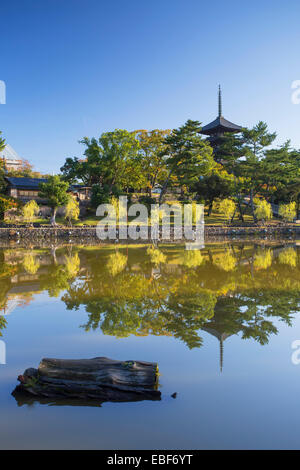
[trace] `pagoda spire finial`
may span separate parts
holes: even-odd
[[[223,370],[223,365],[224,353],[224,349],[223,340],[221,336],[220,343],[220,370],[221,374]]]
[[[221,91],[221,87],[219,84],[218,97],[218,117],[221,117],[222,115],[222,98]]]

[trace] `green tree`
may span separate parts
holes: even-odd
[[[266,157],[263,163],[264,163],[265,191],[269,193],[272,201],[278,202],[282,204],[285,203],[296,202],[296,211],[295,218],[299,212],[300,198],[300,151],[291,148],[289,140],[277,149],[273,149],[266,152]]]
[[[261,162],[262,169],[261,181],[262,179],[261,193],[263,194],[273,202],[276,201],[289,202],[293,200],[297,202],[300,192],[300,152],[291,148],[289,140],[279,147],[279,148],[266,150],[265,155]]]
[[[218,163],[216,169],[216,175],[213,175],[212,182],[212,188],[208,191],[213,192],[215,187],[215,193],[218,193],[218,181],[220,177],[220,194],[215,196],[217,198],[222,198],[232,196],[235,198],[240,215],[241,222],[244,222],[244,211],[243,207],[245,197],[248,193],[248,181],[241,171],[240,163],[243,158],[245,153],[243,148],[244,140],[242,133],[239,134],[225,133],[219,144],[214,149],[214,158]],[[221,166],[222,171],[218,170]],[[212,203],[209,207],[212,208]],[[229,175],[230,180],[227,179]]]
[[[97,207],[101,204],[109,203],[111,198],[111,196],[109,193],[109,189],[108,185],[102,185],[96,184],[92,186],[91,195],[91,206],[96,208]],[[117,190],[112,193],[116,196],[118,195]]]
[[[7,185],[6,186],[6,182],[4,178],[5,176],[5,166],[3,160],[1,160],[0,163],[0,193],[4,193],[5,190]],[[5,139],[1,138],[1,136],[2,132],[0,130],[0,152],[4,150],[6,145],[5,143]]]
[[[228,173],[221,164],[217,163],[215,167],[210,174],[199,179],[194,185],[193,189],[196,193],[200,199],[205,199],[205,201],[208,206],[208,216],[210,216],[212,211],[214,201],[218,198],[221,199],[230,196],[234,195],[235,189],[234,176],[229,174]]]
[[[239,160],[244,154],[243,148],[244,142],[243,133],[234,134],[236,133],[224,133],[224,134],[218,145],[214,149],[214,159],[221,164],[225,168],[228,173],[235,174],[238,166]]]
[[[69,185],[67,182],[61,180],[60,176],[56,175],[49,177],[47,183],[41,183],[40,188],[39,196],[42,198],[47,199],[49,205],[52,209],[52,213],[51,224],[56,226],[56,214],[58,208],[67,204],[69,199],[69,196],[67,192]]]
[[[163,186],[160,196],[160,203],[164,195],[171,180],[171,177],[175,176],[180,186],[185,185],[189,187],[196,183],[201,176],[209,175],[215,164],[212,153],[212,148],[207,140],[203,139],[199,132],[201,128],[199,121],[188,120],[184,125],[177,129],[174,129],[165,139],[165,150],[166,162],[168,173]]]
[[[256,221],[254,198],[261,188],[263,181],[262,174],[263,176],[263,165],[261,162],[265,154],[266,149],[271,145],[276,138],[277,134],[275,133],[270,133],[268,130],[267,124],[261,121],[251,129],[243,129],[241,138],[243,158],[240,158],[237,162],[235,169],[238,175],[244,177],[248,190],[250,198],[250,204],[254,221]]]
[[[267,171],[265,161],[267,153],[272,151],[268,147],[273,143],[276,137],[276,133],[270,133],[266,123],[261,121],[251,129],[244,128],[240,134],[225,134],[220,144],[214,151],[214,156],[216,160],[222,164],[229,174],[234,175],[235,195],[242,220],[243,216],[242,205],[246,196],[250,196],[250,205],[254,221],[256,220],[254,198],[258,193],[262,193],[271,189],[271,179],[266,177],[270,177],[272,172],[270,162]]]
[[[0,318],[0,337],[3,336],[2,331],[5,327],[6,329],[7,323],[7,321],[5,317],[1,315]]]
[[[6,177],[5,170],[5,166],[3,161],[1,159],[0,161],[0,193],[4,194],[7,186],[7,184],[5,180],[5,175]]]
[[[134,188],[138,189],[146,185],[146,178],[142,169],[142,156],[140,150],[140,144],[133,133],[126,130],[117,129],[111,132],[107,132],[102,134],[99,139],[86,137],[80,142],[85,146],[84,159],[73,158],[68,158],[61,169],[64,179],[70,182],[80,180],[89,185],[99,187],[98,193],[106,194],[110,195],[119,193],[130,188]]]
[[[62,173],[62,178],[70,183],[74,183],[80,181],[84,183],[84,185],[92,186],[94,184],[99,183],[100,175],[96,173],[93,174],[92,167],[96,168],[97,164],[96,158],[94,163],[87,161],[87,158],[81,159],[77,157],[67,157],[65,163],[60,169]]]
[[[169,135],[171,131],[169,130],[163,130],[155,129],[150,131],[144,130],[133,131],[140,144],[140,149],[142,156],[142,169],[145,174],[148,191],[150,196],[152,196],[152,190],[156,184],[163,182],[167,171],[165,161],[165,137]]]
[[[0,151],[3,151],[6,145],[5,141],[6,140],[1,137],[2,132],[0,130]]]

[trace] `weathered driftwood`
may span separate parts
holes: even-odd
[[[157,390],[158,384],[158,367],[156,363],[136,361],[118,361],[102,357],[78,360],[50,359],[43,359],[39,365],[38,369],[31,368],[25,370],[24,374],[18,377],[20,384],[16,387],[15,392],[25,392],[37,397],[56,398],[89,399],[96,399],[101,402],[108,401],[118,401],[159,400],[162,393]]]

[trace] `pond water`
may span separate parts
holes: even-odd
[[[0,249],[0,360],[6,364],[0,364],[0,449],[223,449],[300,448],[300,366],[292,362],[292,343],[300,338],[300,243],[294,242],[256,242],[206,244],[201,250],[189,251],[178,245],[164,245],[151,249],[146,246],[69,246],[54,248],[22,248],[14,246]],[[37,367],[43,357],[70,358],[92,358],[99,355],[122,360],[141,360],[159,363],[161,401],[144,401],[128,403],[103,403],[100,407],[87,403],[39,400],[12,396],[18,377],[27,367]]]

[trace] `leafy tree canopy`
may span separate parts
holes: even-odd
[[[115,187],[121,191],[132,187],[139,188],[146,184],[146,178],[142,169],[142,157],[140,151],[140,144],[133,133],[126,130],[117,129],[111,132],[107,132],[102,134],[99,139],[86,137],[80,141],[85,146],[84,159],[73,158],[68,158],[65,164],[61,169],[64,179],[71,182],[79,179],[90,186],[97,185],[102,187],[106,186],[108,194],[112,194]]]
[[[70,183],[61,180],[60,176],[55,175],[49,177],[47,183],[41,183],[40,188],[39,197],[46,199],[50,207],[52,208],[53,212],[51,223],[55,226],[55,221],[56,213],[58,208],[67,204],[69,200],[69,196],[67,192]]]
[[[171,131],[169,130],[163,130],[155,129],[150,131],[144,130],[133,131],[140,144],[140,149],[142,156],[142,167],[147,179],[147,187],[151,196],[151,190],[156,186],[154,185],[163,183],[167,171],[165,159],[166,148],[165,137],[169,135]]]
[[[184,125],[177,129],[174,129],[165,139],[165,149],[166,163],[168,171],[168,175],[164,183],[163,190],[160,198],[161,200],[170,182],[172,176],[176,176],[179,186],[185,185],[190,186],[198,181],[201,176],[207,175],[211,172],[215,165],[212,148],[207,140],[203,139],[199,133],[201,126],[198,121],[188,120]]]

